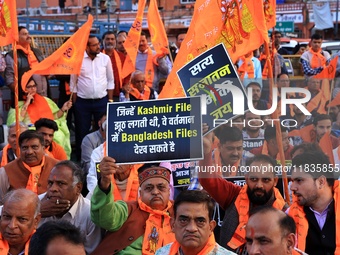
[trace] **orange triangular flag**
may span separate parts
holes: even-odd
[[[330,102],[328,106],[330,107],[335,106],[336,106],[340,105],[340,93],[337,93],[336,97]]]
[[[328,156],[331,163],[334,164],[334,158],[333,153],[332,144],[330,136],[330,133],[325,133],[322,137],[319,142],[319,144],[323,152]]]
[[[328,66],[326,66],[323,70],[323,71],[318,74],[313,77],[315,78],[324,78],[333,79],[335,76],[337,64],[338,58],[338,56],[337,56],[331,60]]]
[[[197,0],[194,7],[194,12],[191,23],[186,36],[176,57],[172,70],[167,79],[165,86],[160,94],[160,98],[184,97],[185,94],[177,76],[177,71],[184,65],[202,53],[220,43],[224,44],[233,62],[247,53],[260,47],[265,40],[269,40],[263,11],[263,1],[243,0],[240,6],[238,0],[224,1],[215,1]]]
[[[135,20],[130,29],[124,45],[127,55],[126,59],[124,62],[122,72],[122,77],[124,78],[130,74],[135,71],[135,65],[137,54],[140,39],[140,35],[142,30],[142,24],[144,11],[146,0],[139,0],[138,3],[138,9],[137,14]]]
[[[83,24],[81,28],[75,33],[61,46],[51,55],[39,63],[35,65],[32,69],[28,71],[22,76],[22,80],[21,85],[23,90],[25,90],[25,87],[28,81],[33,74],[49,75],[50,74],[66,74],[80,74],[81,65],[83,60],[85,50],[88,40],[90,31],[92,27],[93,20],[93,16],[89,14],[87,22]]]
[[[314,125],[310,124],[312,125],[309,125],[300,129],[301,130],[296,129],[289,132],[288,135],[288,136],[292,137],[293,136],[300,136],[304,142],[312,142],[313,140],[312,135],[311,135],[314,129]]]
[[[148,27],[150,32],[152,44],[157,54],[160,54],[167,53],[168,41],[167,35],[165,30],[164,25],[161,19],[158,8],[156,0],[150,0],[150,4],[149,5],[147,18],[148,20]]]
[[[12,0],[4,0],[0,1],[0,46],[3,46],[11,44],[18,40],[18,27],[16,7],[16,1]]]

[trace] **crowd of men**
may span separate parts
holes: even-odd
[[[134,73],[122,78],[122,69],[127,56],[123,44],[127,37],[126,32],[115,33],[108,31],[100,38],[90,35],[85,49],[80,75],[58,77],[65,100],[57,106],[49,101],[48,77],[36,75],[19,91],[20,109],[20,129],[17,146],[15,123],[9,123],[8,144],[1,150],[0,185],[1,224],[0,253],[13,255],[60,254],[155,254],[159,255],[270,254],[340,254],[340,233],[337,226],[340,209],[338,176],[340,159],[340,141],[339,137],[340,103],[328,107],[325,101],[325,83],[314,76],[322,72],[330,62],[331,56],[321,49],[322,37],[316,34],[311,37],[310,48],[305,50],[300,59],[306,79],[306,88],[311,92],[311,100],[303,105],[313,114],[305,115],[298,106],[287,107],[286,115],[280,116],[281,126],[280,135],[268,116],[262,116],[249,112],[233,118],[235,125],[222,124],[211,133],[203,123],[203,160],[196,162],[189,187],[182,189],[173,187],[171,162],[120,165],[106,153],[107,103],[146,100],[157,100],[162,88],[160,84],[166,80],[186,33],[176,35],[176,48],[171,48],[169,54],[157,55],[149,45],[147,33],[141,33]],[[254,109],[268,110],[272,99],[265,92],[268,54],[273,57],[275,84],[280,93],[282,88],[293,86],[281,56],[280,33],[273,33],[270,52],[250,52],[234,63],[245,89],[252,89]],[[42,52],[31,46],[31,39],[26,27],[19,27],[18,67],[19,81],[24,73],[43,59]],[[70,151],[56,139],[56,133],[67,126],[67,114],[71,108],[74,113],[76,144],[74,153],[77,163],[70,161]],[[283,169],[279,167],[283,160],[279,145],[281,143],[286,163],[292,166],[288,172],[291,197],[285,199],[278,186]],[[13,52],[6,54],[5,84],[13,91],[14,73]],[[243,186],[233,183],[231,177],[240,176],[246,181]],[[224,216],[222,222],[216,222],[220,213]],[[289,98],[301,98],[295,94]]]

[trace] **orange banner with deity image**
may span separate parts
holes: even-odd
[[[158,8],[156,0],[150,0],[150,4],[148,9],[148,13],[147,17],[148,21],[148,27],[150,32],[152,44],[157,54],[169,53],[167,49],[168,45],[168,40],[164,25],[161,19]]]
[[[266,26],[268,29],[273,28],[276,26],[276,0],[263,0],[263,6],[264,14],[266,25]]]
[[[263,1],[243,0],[241,5],[238,0],[222,1],[196,0],[193,17],[187,34],[176,57],[173,68],[161,93],[159,98],[183,97],[185,94],[177,76],[177,71],[184,65],[205,51],[222,42],[227,50],[230,57],[234,63],[242,56],[260,47],[264,41],[268,41],[268,34],[264,14],[263,7]]]
[[[14,0],[1,0],[0,3],[0,46],[3,46],[11,44],[16,41],[18,41],[18,26],[16,8],[16,1]]]

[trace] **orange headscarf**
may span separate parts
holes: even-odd
[[[142,252],[143,255],[150,255],[155,253],[157,249],[158,249],[165,245],[175,241],[175,237],[172,231],[170,223],[170,216],[167,210],[173,206],[169,200],[167,208],[162,211],[158,210],[154,210],[141,201],[139,197],[138,202],[139,206],[142,210],[150,213],[148,218],[146,222],[145,234],[143,239]]]
[[[33,103],[28,106],[27,109],[27,114],[29,115],[31,123],[34,123],[41,118],[46,118],[54,120],[54,117],[51,109],[46,99],[42,96],[38,94],[35,94]]]

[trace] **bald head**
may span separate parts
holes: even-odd
[[[23,250],[26,244],[37,227],[41,217],[40,210],[40,201],[37,195],[33,192],[29,190],[23,189],[19,189],[8,192],[4,199],[4,205],[2,211],[0,223],[0,228],[2,236],[9,244],[9,253],[13,254],[17,254],[15,250]]]
[[[34,217],[36,217],[40,212],[40,204],[41,206],[40,200],[37,195],[37,194],[30,190],[21,188],[23,189],[19,189],[13,190],[7,193],[4,198],[3,203],[5,207],[6,202],[7,203],[15,203],[23,201],[25,201],[27,202],[34,207],[34,212],[35,210]]]
[[[283,212],[272,207],[265,207],[258,210],[251,215],[246,226],[246,230],[247,250],[250,255],[258,254],[269,255],[275,254],[280,255],[292,254],[295,244],[295,235],[296,229],[294,220]]]

